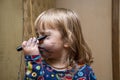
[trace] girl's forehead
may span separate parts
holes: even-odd
[[[40,24],[38,28],[40,32],[50,31],[53,30],[57,30],[58,27],[54,24],[50,23],[42,23],[44,24]]]
[[[51,34],[55,32],[55,31],[59,31],[55,28],[51,28],[47,27],[43,29],[40,29],[38,33],[41,34]]]
[[[53,29],[46,29],[39,32],[43,33],[51,33]]]
[[[39,28],[43,30],[48,29],[55,29],[56,27],[56,25],[54,23],[50,22],[44,22],[40,24],[39,27]]]

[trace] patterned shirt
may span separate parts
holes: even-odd
[[[43,60],[42,59],[40,55],[35,55],[29,56],[31,55],[26,55],[25,58],[26,63],[25,72],[25,76],[24,80],[96,80],[96,76],[95,76],[93,71],[91,67],[89,65],[85,64],[83,66],[79,67],[77,71],[73,70],[75,69],[61,70],[57,70],[53,68]]]

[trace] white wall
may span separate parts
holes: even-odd
[[[91,48],[93,53],[94,61],[93,65],[92,65],[98,80],[112,80],[112,61],[111,56],[112,58],[111,45],[111,0],[56,0],[56,7],[60,7],[67,8],[71,9],[75,11],[79,14],[83,31],[85,38],[88,44]]]

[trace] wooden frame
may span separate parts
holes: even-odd
[[[120,64],[119,60],[120,60],[119,54],[120,56],[119,51],[119,0],[112,0],[112,64],[113,76],[113,80],[120,80],[120,65],[119,62]]]

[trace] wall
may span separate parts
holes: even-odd
[[[23,30],[22,32],[23,23],[22,18],[23,20],[22,9],[22,0],[0,0],[0,80],[17,80],[18,74],[20,63],[20,56],[16,50],[17,45],[19,45],[21,43],[22,39],[22,34]]]
[[[92,52],[93,52],[94,62],[92,66],[94,70],[98,80],[112,80],[112,64],[111,53],[112,55],[111,48],[111,0],[56,0],[56,7],[60,7],[69,8],[77,12],[80,17],[82,27],[85,38],[88,43],[88,44],[91,48]]]

